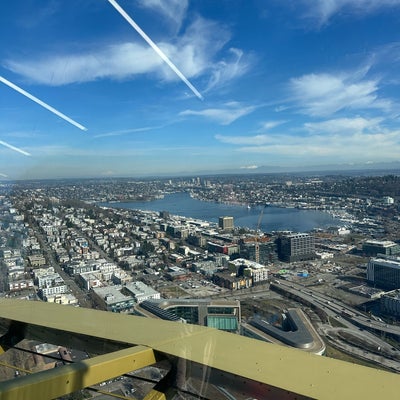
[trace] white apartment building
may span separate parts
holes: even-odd
[[[242,258],[237,259],[229,262],[230,266],[235,267],[237,275],[251,276],[254,284],[260,282],[267,281],[269,276],[269,269],[265,267],[265,266],[254,261],[249,260]]]
[[[133,282],[126,284],[125,288],[132,294],[137,303],[140,303],[146,300],[156,299],[160,299],[160,293],[155,290],[149,286],[148,286],[142,282],[138,281],[134,282]]]
[[[63,284],[59,284],[61,285],[47,287],[41,288],[39,291],[39,296],[44,299],[45,298],[46,298],[49,296],[61,294],[65,293],[69,290],[68,289],[67,285]]]

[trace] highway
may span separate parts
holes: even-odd
[[[343,328],[337,328],[330,324],[318,323],[318,332],[328,338],[332,346],[357,358],[365,360],[400,373],[400,352],[382,338],[387,333],[400,335],[399,327],[373,320],[373,317],[364,314],[358,310],[332,297],[320,293],[312,288],[289,281],[283,280],[275,280],[268,286],[264,285],[232,292],[230,294],[224,293],[214,297],[234,298],[238,300],[264,298],[275,298],[274,291],[281,296],[292,297],[296,301],[317,310],[338,321]]]
[[[400,326],[391,325],[381,321],[373,319],[369,315],[365,315],[359,310],[345,304],[338,300],[326,295],[322,294],[318,291],[314,291],[309,288],[287,281],[281,280],[271,283],[271,288],[272,290],[275,284],[286,288],[287,291],[291,292],[297,296],[306,300],[327,313],[329,315],[328,311],[334,312],[334,316],[340,315],[344,319],[359,327],[371,330],[375,330],[386,334],[397,335],[400,341]]]
[[[320,328],[322,332],[334,342],[335,346],[358,357],[371,361],[396,371],[400,373],[400,352],[374,333],[400,335],[400,328],[383,322],[373,320],[370,316],[365,315],[358,310],[328,296],[298,284],[288,281],[281,280],[272,282],[270,288],[282,293],[290,294],[299,301],[310,305],[314,308],[326,313],[326,315],[339,321],[346,328],[334,328],[328,325],[321,325]],[[340,339],[347,336],[347,341]]]

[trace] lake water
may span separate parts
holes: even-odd
[[[102,203],[101,205],[113,208],[121,208],[154,211],[167,211],[173,214],[202,220],[212,222],[218,222],[218,218],[222,216],[230,216],[234,217],[234,225],[237,227],[246,227],[252,229],[256,229],[262,206],[254,207],[250,209],[246,206],[223,204],[203,201],[191,198],[189,194],[185,193],[166,194],[164,198],[152,201],[140,202]],[[316,228],[322,228],[330,226],[339,226],[343,224],[337,219],[333,218],[330,214],[314,210],[301,210],[293,208],[282,208],[269,206],[264,209],[263,217],[260,226],[261,230],[267,232],[282,230],[288,230],[296,232],[306,232]]]

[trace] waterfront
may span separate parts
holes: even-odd
[[[161,211],[167,211],[173,214],[202,220],[217,223],[220,216],[232,216],[236,227],[244,227],[252,229],[256,229],[262,206],[250,208],[240,205],[223,204],[214,202],[206,202],[192,198],[188,193],[178,192],[179,193],[167,194],[162,198],[151,201],[144,201],[109,203],[101,203],[100,205],[112,208],[121,208],[160,212]],[[260,225],[260,229],[266,232],[285,230],[297,232],[306,232],[316,228],[321,228],[342,225],[341,221],[333,217],[327,213],[315,210],[302,210],[294,208],[284,208],[269,206],[264,209],[263,217]]]

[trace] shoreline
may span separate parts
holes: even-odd
[[[235,226],[239,228],[242,227],[252,230],[256,229],[258,219],[261,212],[264,208],[260,205],[254,205],[249,207],[249,203],[239,202],[233,204],[209,199],[202,199],[198,196],[194,196],[188,191],[179,191],[172,193],[165,193],[162,197],[156,198],[151,201],[146,200],[106,202],[100,202],[96,204],[104,207],[117,208],[121,208],[140,211],[150,211],[157,212],[166,211],[175,216],[189,218],[213,223],[217,223],[220,216],[229,215],[235,217]],[[313,208],[307,208],[287,207],[283,204],[276,205],[272,203],[268,203],[266,207],[269,211],[265,212],[263,225],[266,232],[289,230],[295,232],[308,232],[318,229],[326,229],[330,227],[343,227],[345,224],[342,220],[336,217],[326,210],[320,210]],[[158,204],[158,207],[149,204],[158,200],[165,200],[165,204]],[[190,200],[197,202],[204,203],[203,207],[198,204],[191,204]],[[176,195],[169,200],[168,197]]]

